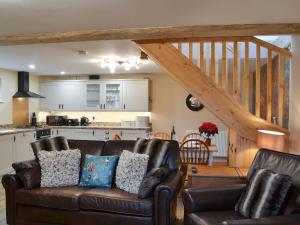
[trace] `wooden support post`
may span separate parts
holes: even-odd
[[[210,77],[215,83],[215,76],[216,78],[215,73],[216,62],[215,57],[215,42],[211,42],[211,55],[210,70]]]
[[[243,83],[243,89],[244,87],[243,94],[243,102],[245,109],[249,111],[249,86],[250,82],[249,65],[249,42],[245,42],[245,57],[244,66]]]
[[[193,61],[193,42],[189,42],[189,58],[191,61],[192,63]]]
[[[225,90],[227,90],[227,48],[226,43],[224,40],[222,43],[222,70],[221,87]]]
[[[258,45],[256,45],[256,75],[255,79],[256,83],[255,98],[255,115],[258,117],[260,117],[260,101],[261,103],[260,94],[260,79],[261,81],[260,73],[261,69],[260,58],[260,46]]]
[[[234,43],[233,50],[233,96],[239,103],[239,94],[238,77],[238,42],[235,41]]]
[[[272,120],[272,50],[268,49],[267,69],[267,117],[267,121],[271,122]]]
[[[204,43],[202,42],[198,43],[200,44],[199,48],[200,46],[199,52],[200,50],[200,54],[199,61],[200,59],[199,65],[200,63],[200,69],[203,74],[205,72],[204,59]]]
[[[279,72],[278,89],[278,125],[282,127],[283,123],[283,113],[284,95],[285,86],[284,79],[284,56],[281,54],[279,54]]]

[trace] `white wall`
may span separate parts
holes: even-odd
[[[299,100],[300,92],[300,35],[295,35],[293,36],[292,37],[292,49],[293,55],[292,59],[290,85],[290,115],[289,124],[291,136],[290,137],[290,152],[300,154],[300,138],[299,140],[300,134],[300,98]]]
[[[16,92],[18,88],[18,85],[17,72],[3,69],[0,69],[0,78],[2,79],[3,99],[4,103],[0,103],[0,125],[6,125],[11,124],[13,123],[12,114],[13,107],[12,106],[12,97]],[[38,93],[39,89],[38,80],[39,78],[36,76],[30,76],[30,90]],[[38,112],[39,104],[39,103],[38,99],[30,99],[29,104],[29,110],[30,114],[35,111]]]

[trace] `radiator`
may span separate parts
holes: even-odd
[[[215,135],[212,139],[212,143],[217,146],[218,151],[216,152],[214,152],[214,156],[217,157],[227,157],[228,155],[228,129],[225,128],[221,129],[219,127],[219,134]]]

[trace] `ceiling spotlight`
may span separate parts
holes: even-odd
[[[35,69],[35,65],[32,64],[30,65],[29,66],[30,69]]]
[[[63,71],[61,71],[60,74],[63,75],[66,73]]]
[[[79,50],[77,51],[79,55],[87,55],[89,53],[85,50]]]

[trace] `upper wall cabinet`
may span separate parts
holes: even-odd
[[[143,111],[149,111],[149,79],[144,79],[140,80],[112,80],[90,81],[58,81],[40,82],[40,91],[42,95],[47,98],[40,100],[40,106],[41,110],[52,111]]]
[[[83,98],[84,100],[83,91],[83,86],[81,82],[75,81],[63,81],[65,82],[58,81],[56,82],[50,81],[48,82],[44,82],[40,83],[40,91],[41,95],[46,97],[40,100],[40,107],[42,110],[53,111],[75,111],[79,110],[83,108]]]

